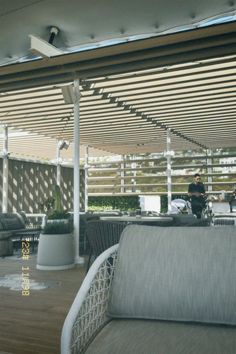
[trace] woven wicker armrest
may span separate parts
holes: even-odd
[[[117,254],[118,244],[111,247],[101,254],[94,262],[86,276],[79,290],[67,316],[64,323],[61,339],[61,354],[78,354],[83,353],[88,344],[89,344],[96,334],[109,320],[106,314],[108,305],[109,293],[113,277]]]

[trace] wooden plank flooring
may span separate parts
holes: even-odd
[[[53,287],[42,290],[30,290],[30,296],[22,296],[21,291],[15,291],[4,287],[0,287],[0,353],[21,354],[60,354],[60,339],[62,326],[65,318],[85,275],[85,271],[83,267],[78,267],[70,270],[60,271],[42,271],[36,270],[36,255],[32,255],[28,261],[16,257],[0,258],[0,277],[11,274],[22,274],[22,266],[29,266],[29,274],[30,278],[38,282],[51,282]]]

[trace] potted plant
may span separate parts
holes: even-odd
[[[38,248],[37,261],[37,269],[44,270],[62,270],[72,268],[74,267],[74,253],[73,230],[73,225],[68,212],[62,208],[60,187],[56,185],[53,193],[53,197],[48,198],[43,205],[44,209],[46,212],[46,216],[43,229],[40,235]]]

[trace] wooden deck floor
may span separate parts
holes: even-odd
[[[0,258],[0,277],[12,274],[22,274],[22,266],[29,266],[29,278],[39,282],[49,282],[52,287],[42,290],[30,290],[30,296],[22,296],[21,291],[15,291],[5,287],[0,287],[0,353],[23,354],[60,354],[60,338],[62,326],[71,304],[80,286],[85,274],[84,267],[79,267],[74,269],[63,271],[42,271],[36,270],[36,255],[32,255],[30,259],[26,261],[16,257]]]

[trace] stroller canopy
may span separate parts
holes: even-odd
[[[182,199],[176,199],[171,202],[171,213],[173,214],[177,214],[186,212],[189,213],[191,209],[191,206],[189,202]]]

